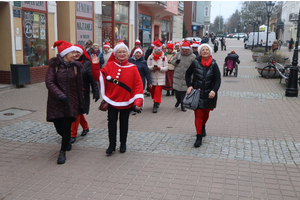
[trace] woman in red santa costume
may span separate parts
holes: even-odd
[[[113,53],[104,68],[100,70],[98,66],[99,60],[96,56],[92,56],[92,73],[95,80],[99,81],[102,98],[109,104],[108,111],[108,126],[109,146],[105,153],[110,156],[115,151],[116,147],[117,119],[120,118],[120,152],[122,153],[126,152],[126,143],[127,139],[129,115],[131,110],[140,113],[142,108],[144,98],[143,85],[139,72],[136,66],[128,62],[129,51],[127,46],[123,43],[118,43],[113,50]]]
[[[154,46],[154,51],[149,57],[147,61],[148,67],[150,72],[152,83],[152,89],[150,89],[151,96],[153,100],[154,104],[153,105],[153,113],[157,113],[157,109],[159,106],[161,102],[161,98],[163,86],[165,85],[165,72],[168,71],[168,63],[167,59],[163,53],[162,49],[162,45],[159,39],[153,42]]]

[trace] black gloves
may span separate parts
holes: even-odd
[[[174,62],[177,64],[181,63],[180,62],[180,59],[178,59]]]
[[[100,98],[99,95],[94,95],[93,93],[93,100],[94,98],[96,103]]]
[[[141,110],[137,110],[136,107],[136,105],[134,105],[133,107],[132,105],[132,110],[137,113],[139,113],[137,114],[141,113]]]
[[[61,101],[66,104],[70,101],[69,100],[66,96],[64,96],[60,98],[60,102]]]

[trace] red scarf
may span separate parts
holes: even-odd
[[[81,63],[82,64],[83,64],[84,60],[83,60],[79,62]]]
[[[201,60],[201,64],[205,67],[209,67],[211,65],[212,61],[212,56],[211,54],[209,58],[206,62],[202,57]]]
[[[99,49],[96,54],[98,56],[100,52]],[[95,54],[95,52],[96,51],[92,50],[92,54]]]
[[[153,54],[153,59],[156,61],[161,57],[163,52],[162,52],[158,55],[154,53]]]

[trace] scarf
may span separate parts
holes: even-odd
[[[211,65],[212,61],[212,57],[211,54],[209,58],[206,62],[202,57],[201,60],[201,64],[205,67],[209,67]]]
[[[154,53],[153,54],[153,59],[156,61],[161,57],[163,52],[159,52],[161,53],[158,55]]]
[[[100,52],[98,49],[97,53],[93,50],[92,49],[92,54],[96,54],[98,56]]]

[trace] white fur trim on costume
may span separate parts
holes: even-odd
[[[180,47],[180,43],[175,43],[175,46],[179,45]]]
[[[120,43],[116,45],[113,50],[113,52],[114,56],[116,52],[119,48],[124,47],[126,49],[128,57],[129,55],[129,50],[127,46],[123,43]]]
[[[110,48],[110,46],[109,45],[105,45],[102,47],[106,48]]]
[[[136,65],[131,64],[126,66],[122,66],[115,62],[113,63],[115,64],[119,67],[123,68],[127,68],[135,66]]]
[[[203,46],[204,48],[204,46],[208,47],[209,51],[210,51],[210,55],[212,55],[212,51],[213,52],[211,47],[207,44],[203,44],[198,47],[198,52],[200,56],[200,52]]]
[[[74,46],[75,50],[76,51],[81,52],[79,53],[83,54],[83,50],[79,47],[78,46]]]
[[[52,46],[51,49],[54,50],[55,50],[55,47]]]
[[[190,46],[195,47],[199,47],[201,45],[194,43]]]
[[[126,106],[130,105],[130,104],[134,103],[135,100],[139,98],[142,98],[144,102],[144,94],[137,94],[133,97],[127,101],[125,102],[116,102],[108,98],[105,94],[105,89],[104,84],[103,75],[101,72],[100,75],[99,79],[100,89],[101,95],[104,100],[111,105],[119,107]]]
[[[61,58],[62,57],[69,53],[73,51],[78,51],[73,47],[75,46],[71,46],[71,47],[65,49],[61,52],[60,53]]]
[[[191,49],[191,47],[187,46],[181,46],[182,49]]]
[[[138,52],[141,52],[139,53],[143,54],[142,50],[139,48],[138,48],[134,51],[133,55],[134,55]]]

